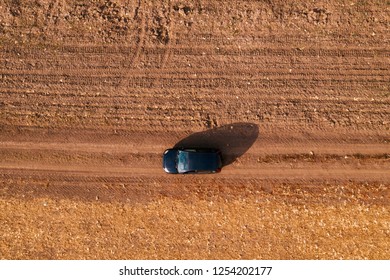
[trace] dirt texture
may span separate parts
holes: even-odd
[[[327,1],[291,0],[235,1],[51,0],[5,0],[0,2],[0,259],[390,259],[390,7],[388,1],[331,0]],[[194,146],[220,148],[225,165],[221,173],[213,175],[168,175],[162,171],[162,151],[175,146]]]

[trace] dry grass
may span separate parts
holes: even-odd
[[[32,200],[0,199],[1,234],[0,253],[3,259],[185,259],[386,259],[390,257],[389,237],[390,231],[389,208],[382,206],[369,206],[356,203],[347,203],[330,206],[321,204],[305,205],[290,205],[275,199],[260,202],[254,197],[232,201],[224,201],[219,199],[208,201],[194,197],[190,200],[177,200],[170,198],[163,198],[149,204],[126,205],[117,203],[78,202],[67,200],[37,199]]]

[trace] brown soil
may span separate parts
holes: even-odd
[[[390,70],[389,5],[383,0],[363,1],[271,1],[123,1],[65,1],[49,0],[27,1],[5,0],[0,5],[0,256],[4,259],[390,259]],[[178,176],[165,174],[160,166],[164,149],[177,145],[211,145],[222,150],[225,166],[220,174]]]

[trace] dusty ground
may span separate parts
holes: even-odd
[[[70,1],[44,0],[28,1],[4,0],[0,4],[0,257],[4,259],[338,259],[390,259],[390,78],[389,1],[291,1],[174,1]],[[164,149],[183,143],[198,143],[202,145],[209,143],[222,149],[226,165],[219,175],[169,176],[161,169],[161,156]]]

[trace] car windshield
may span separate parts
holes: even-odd
[[[188,152],[180,151],[178,152],[177,165],[177,169],[179,173],[183,172],[187,172],[189,169],[189,154]]]

